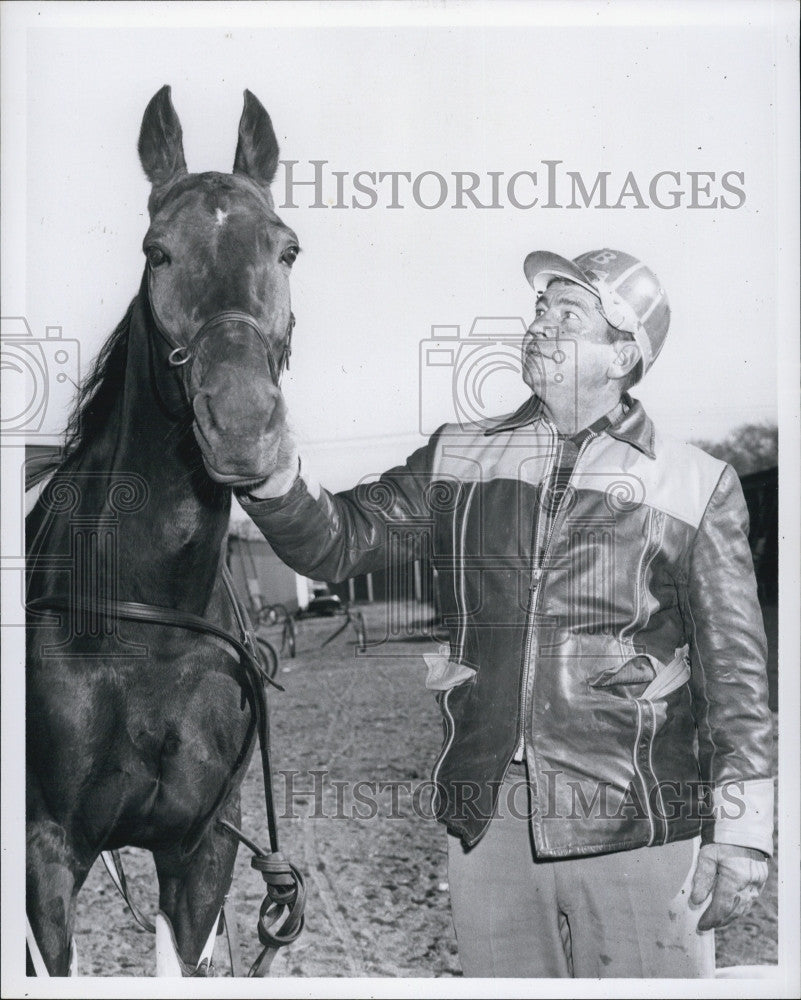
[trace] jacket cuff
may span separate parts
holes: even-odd
[[[301,463],[299,454],[294,463],[280,472],[272,474],[261,481],[243,489],[236,490],[237,500],[249,503],[257,503],[266,499],[280,499],[289,492],[300,473]]]
[[[715,820],[713,842],[757,849],[769,856],[773,855],[774,797],[774,782],[772,778],[729,781],[717,786],[713,791],[713,802]]]
[[[270,477],[258,486],[265,492],[263,496],[255,495],[244,490],[236,491],[237,500],[247,513],[268,513],[279,510],[305,490],[315,500],[320,499],[321,487],[318,480],[311,475],[298,455],[297,471],[290,471],[272,481]]]

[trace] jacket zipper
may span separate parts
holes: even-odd
[[[529,677],[531,669],[531,653],[534,631],[533,625],[538,598],[538,592],[542,571],[539,558],[540,547],[541,502],[542,496],[541,491],[537,495],[534,524],[532,534],[532,567],[530,576],[526,626],[526,639],[524,647],[523,668],[520,695],[520,713],[517,742],[514,754],[514,758],[523,758],[525,751],[525,722],[527,707],[527,694]],[[557,449],[553,454],[542,482],[547,485],[550,480],[556,460],[557,454],[561,453],[561,445],[557,443]]]
[[[456,543],[456,521],[454,517],[453,547],[455,556],[459,561],[458,566],[454,565],[454,592],[460,623],[457,630],[457,640],[455,644],[455,648],[457,663],[462,661],[467,634],[466,621],[467,617],[465,593],[465,541],[468,519],[475,492],[478,484],[473,483],[465,500],[458,547]]]
[[[456,522],[454,518],[453,540],[454,556],[460,555],[461,559],[459,567],[454,566],[454,593],[461,623],[457,632],[456,652],[457,662],[461,662],[466,638],[466,605],[464,593],[464,573],[465,549],[464,540],[470,509],[478,483],[473,483],[465,501],[460,540],[458,550],[456,544]],[[445,715],[446,734],[443,745],[432,772],[432,781],[434,788],[432,799],[432,807],[435,812],[441,797],[437,781],[440,768],[452,744],[455,734],[454,720],[448,704],[448,699],[453,688],[449,688],[444,693],[440,703]]]
[[[533,620],[541,571],[538,567],[532,570],[531,581],[529,585],[529,595],[526,627],[527,631],[524,649],[523,674],[521,683],[520,702],[521,707],[516,748],[514,754],[514,759],[523,759],[525,755],[525,719],[527,708],[527,689],[530,670],[531,650],[533,639]]]
[[[543,546],[538,545],[541,511],[538,497],[534,538],[535,547],[532,556],[532,569],[529,587],[529,598],[526,627],[527,631],[524,652],[524,664],[520,702],[521,706],[518,735],[514,758],[525,757],[525,736],[528,714],[529,690],[533,673],[531,658],[534,634],[534,621],[539,603],[542,578],[545,572],[543,566],[547,566],[549,550],[557,525],[561,526],[562,503],[551,519],[549,530]],[[595,435],[585,439],[580,447],[567,484],[571,483],[584,450]],[[543,482],[548,485],[556,460],[552,460]],[[556,451],[561,458],[562,448],[561,443]],[[540,560],[540,550],[543,556]]]

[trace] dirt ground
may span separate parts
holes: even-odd
[[[287,689],[283,694],[271,692],[272,739],[281,850],[307,877],[306,927],[299,940],[276,955],[272,975],[307,976],[449,977],[462,975],[450,916],[444,829],[425,814],[427,779],[440,744],[441,726],[433,696],[424,686],[423,644],[412,639],[390,642],[357,657],[352,632],[344,633],[322,652],[319,644],[336,628],[336,621],[304,621],[299,627],[297,659],[282,658],[278,677]],[[153,938],[136,925],[98,861],[79,897],[76,936],[82,976],[153,976],[155,965]],[[772,861],[768,886],[748,916],[717,934],[718,966],[777,963],[777,873]],[[236,917],[247,965],[257,956],[256,922],[263,891],[261,878],[249,865],[250,853],[241,849],[228,902]],[[157,899],[154,868],[148,853],[129,848],[123,854],[132,891],[143,912],[154,915]],[[246,778],[243,794],[243,831],[264,846],[267,842],[260,769],[254,762]],[[364,606],[370,640],[377,641],[385,634],[386,608],[382,605]],[[363,785],[363,802],[359,804],[340,782],[377,781],[376,791]],[[227,958],[220,938],[214,955],[218,974],[227,974]],[[360,819],[373,810],[370,803],[378,804],[377,815]]]

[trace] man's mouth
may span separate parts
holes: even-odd
[[[551,354],[542,349],[544,345],[536,343],[526,349],[526,358],[532,357],[536,359],[546,358],[556,364],[562,364],[566,359],[566,354],[556,345],[550,346]]]

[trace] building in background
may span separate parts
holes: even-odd
[[[227,562],[238,593],[247,600],[252,619],[257,620],[259,610],[270,605],[283,604],[290,613],[307,606],[311,595],[311,582],[297,574],[282,562],[253,523],[249,521],[231,521],[227,544]]]

